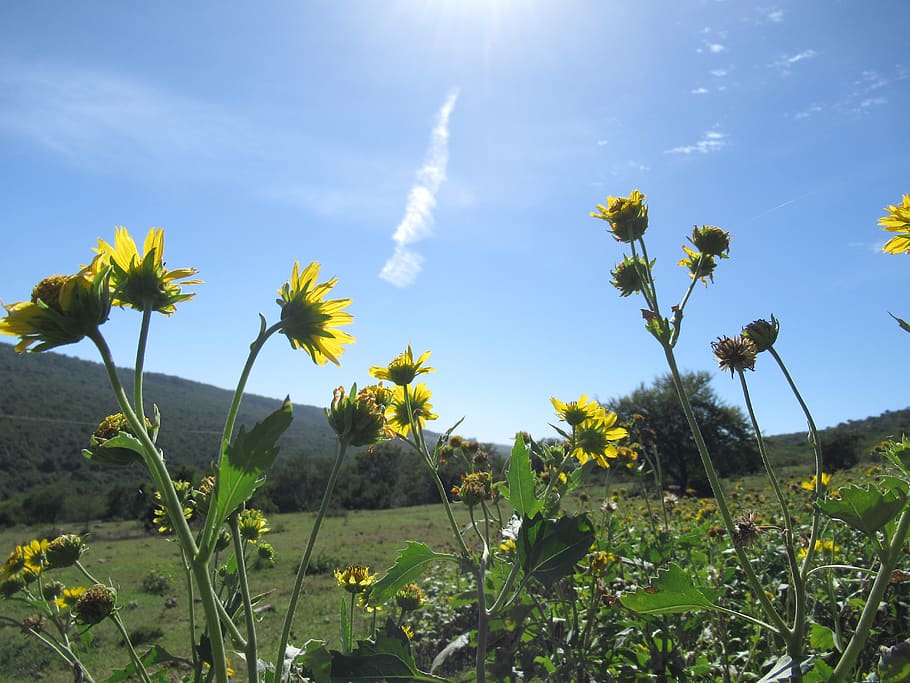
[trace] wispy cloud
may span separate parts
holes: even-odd
[[[717,68],[719,69],[711,69],[710,74],[716,78],[723,78],[729,73],[727,69]]]
[[[759,13],[765,21],[773,23],[782,23],[784,20],[784,12],[782,9],[775,7],[770,7],[766,8],[758,8]]]
[[[607,145],[609,140],[605,139],[598,139],[596,143],[597,145],[602,147]]]
[[[727,144],[727,134],[716,130],[710,130],[705,132],[702,138],[695,143],[679,146],[666,150],[665,153],[670,154],[678,154],[689,155],[695,153],[705,154],[723,149]]]
[[[448,122],[458,96],[457,90],[452,90],[438,113],[423,166],[418,170],[416,181],[409,194],[404,216],[394,232],[395,250],[392,256],[385,264],[380,274],[381,278],[399,287],[405,287],[413,283],[421,270],[423,259],[421,255],[411,250],[409,246],[423,239],[430,234],[433,217],[432,212],[436,204],[436,196],[441,184],[445,179],[448,156]]]
[[[701,95],[706,94],[709,92],[707,88],[702,87],[698,87],[691,90],[690,89],[690,94],[697,95]]]
[[[860,110],[868,109],[872,107],[881,105],[886,104],[888,100],[883,97],[874,97],[872,98],[868,98],[860,102],[858,106]]]
[[[816,103],[814,103],[805,109],[800,111],[793,115],[793,119],[797,120],[801,120],[806,119],[814,115],[823,111],[823,107]]]
[[[789,75],[794,65],[800,62],[816,58],[819,54],[813,49],[807,49],[791,55],[785,55],[771,63],[771,67],[779,69],[783,75]]]

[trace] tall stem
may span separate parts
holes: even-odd
[[[137,345],[137,351],[134,371],[133,404],[140,419],[144,424],[145,418],[144,402],[143,393],[143,370],[152,310],[150,304],[146,304],[143,311],[139,337]]]
[[[296,580],[291,596],[281,635],[275,666],[274,683],[281,683],[286,673],[284,668],[287,647],[294,618],[302,587],[316,539],[326,512],[348,444],[348,439],[339,439],[337,453],[309,539],[300,565],[298,569]]]
[[[258,683],[258,662],[256,628],[255,618],[253,612],[246,569],[246,562],[243,552],[243,540],[240,533],[237,514],[232,514],[228,521],[237,562],[237,569],[247,633],[245,651],[249,683]]]

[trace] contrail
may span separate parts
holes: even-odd
[[[409,193],[404,216],[394,232],[393,239],[396,244],[394,254],[385,264],[380,274],[381,278],[399,287],[405,287],[413,283],[422,268],[422,256],[407,247],[431,234],[432,211],[436,203],[436,195],[441,184],[445,180],[448,155],[448,122],[458,96],[458,90],[452,90],[437,115],[424,163],[417,173],[416,181]]]

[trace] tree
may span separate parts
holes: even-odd
[[[634,414],[645,418],[641,425],[644,433],[652,435],[663,473],[665,484],[672,483],[684,489],[693,488],[700,493],[708,493],[709,487],[696,446],[678,399],[670,374],[657,377],[651,386],[641,385],[628,396],[612,400],[607,404],[609,409],[619,415],[622,420],[630,420]],[[683,373],[682,380],[713,462],[720,475],[725,476],[759,469],[760,462],[752,431],[743,413],[739,408],[723,404],[710,385],[711,375],[704,371]]]

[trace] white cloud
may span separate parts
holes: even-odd
[[[773,23],[782,23],[784,19],[784,13],[782,9],[775,7],[771,7],[769,8],[762,8],[758,11],[763,14],[764,19]]]
[[[792,55],[785,55],[771,63],[771,66],[780,70],[783,75],[789,75],[792,67],[796,64],[803,61],[816,58],[819,54],[813,49],[807,49]]]
[[[886,104],[888,100],[883,97],[876,97],[872,98],[869,98],[862,101],[858,105],[860,109],[867,109],[871,107]]]
[[[799,120],[806,119],[813,115],[822,111],[823,107],[818,104],[814,103],[805,109],[793,115],[794,120]]]
[[[726,47],[722,44],[718,43],[706,43],[706,47],[708,51],[716,54],[725,51]]]
[[[708,94],[709,90],[703,87],[699,87],[691,90],[690,89],[690,94],[697,95]]]
[[[684,145],[665,150],[666,154],[680,154],[689,155],[695,153],[705,154],[723,149],[727,143],[727,135],[717,130],[710,130],[705,133],[701,139],[692,144]]]
[[[448,122],[458,96],[457,90],[452,90],[437,115],[423,166],[418,170],[416,181],[409,193],[404,216],[394,232],[393,239],[396,244],[395,251],[380,273],[380,277],[394,285],[404,287],[413,283],[422,268],[423,257],[408,247],[430,235],[433,217],[432,212],[436,204],[436,197],[441,183],[445,180],[448,157]]]
[[[600,139],[595,143],[599,146],[605,146],[609,143],[607,139]]]
[[[714,69],[709,73],[716,78],[723,78],[728,74],[728,70],[724,69]]]
[[[643,163],[633,160],[627,161],[627,167],[634,170],[641,172],[646,172],[651,170],[651,167]]]

